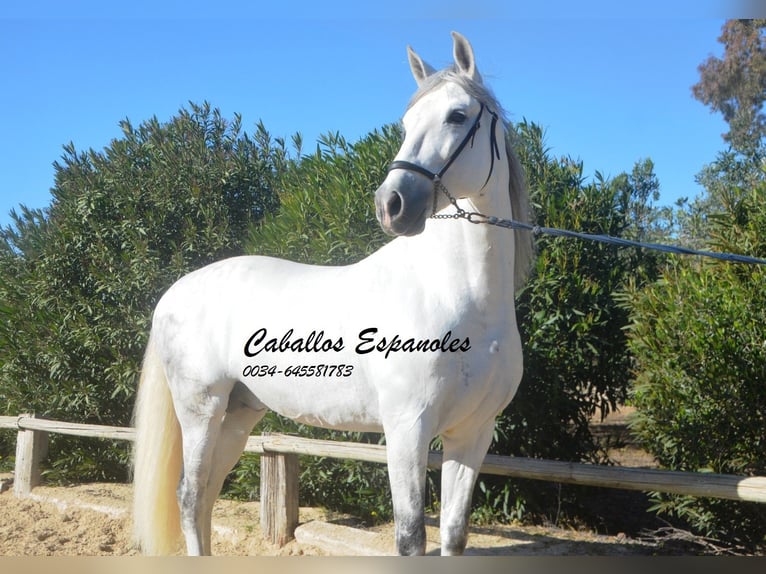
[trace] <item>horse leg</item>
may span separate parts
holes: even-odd
[[[264,408],[257,408],[239,399],[236,386],[235,390],[230,397],[228,406],[222,423],[217,445],[213,455],[202,513],[203,539],[209,541],[211,536],[212,510],[227,476],[239,459],[246,445],[247,440],[253,428],[268,410]]]
[[[177,493],[181,518],[181,528],[186,541],[187,554],[193,556],[210,554],[210,525],[206,523],[209,519],[206,509],[207,491],[215,451],[219,444],[223,420],[227,405],[228,392],[221,395],[214,393],[212,388],[207,391],[186,395],[182,399],[176,398],[175,404],[183,438],[183,470]]]
[[[235,385],[233,389],[223,387],[196,394],[193,398],[185,396],[183,401],[176,401],[176,408],[183,435],[183,472],[178,490],[178,497],[181,514],[181,524],[189,555],[210,555],[212,510],[227,474],[240,457],[250,432],[266,411],[241,385]]]
[[[441,555],[462,555],[466,547],[472,495],[479,470],[492,439],[494,428],[494,417],[477,428],[475,422],[461,425],[442,434],[443,454],[441,489],[442,494],[440,527],[441,547]]]
[[[426,547],[424,501],[427,457],[429,440],[418,422],[416,428],[398,426],[394,429],[386,428],[385,432],[386,436],[388,471],[391,488],[395,525],[395,538],[397,553],[401,555],[424,555]]]

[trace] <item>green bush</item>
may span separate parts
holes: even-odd
[[[103,150],[80,153],[70,144],[57,168],[51,206],[44,211],[22,210],[13,214],[15,224],[0,231],[0,412],[11,414],[34,411],[40,416],[79,422],[121,425],[130,423],[133,398],[153,308],[161,293],[180,276],[209,262],[242,252],[242,240],[250,223],[277,207],[270,185],[284,151],[260,128],[254,139],[242,133],[238,116],[230,123],[208,105],[192,106],[164,124],[153,118],[135,128],[127,119],[121,123],[122,135]],[[69,439],[52,439],[49,471],[59,479],[124,478],[127,446],[117,447],[97,441],[80,441],[75,449]]]
[[[667,268],[657,282],[642,290],[634,289],[629,299],[633,307],[629,342],[636,359],[636,382],[632,397],[640,414],[635,428],[647,448],[664,467],[679,470],[747,475],[766,475],[766,290],[766,270],[762,267],[685,260]],[[761,506],[749,503],[656,494],[655,510],[685,520],[698,532],[752,548],[766,542],[766,517]],[[727,196],[716,198],[724,211],[709,218],[708,233],[715,248],[766,257],[766,186],[762,183],[749,190],[727,188]]]
[[[631,381],[631,359],[624,330],[629,319],[619,296],[627,279],[636,276],[646,279],[656,272],[656,256],[642,252],[621,250],[611,245],[543,235],[537,238],[537,257],[531,279],[517,297],[517,310],[525,361],[524,375],[518,393],[498,419],[491,453],[575,461],[607,462],[606,454],[588,427],[594,415],[604,416],[626,400]],[[526,174],[538,225],[620,237],[643,238],[650,230],[649,201],[656,198],[657,183],[649,160],[639,163],[631,173],[607,181],[597,173],[593,182],[585,183],[582,163],[568,158],[552,158],[545,147],[542,129],[525,121],[517,126],[517,149]],[[562,505],[572,513],[584,511],[576,506],[577,490],[544,483],[482,477],[478,497],[478,515],[508,521],[522,517],[525,513],[558,515]]]
[[[305,263],[339,265],[353,263],[374,252],[390,239],[381,230],[375,215],[373,194],[385,177],[387,169],[402,142],[399,127],[391,125],[375,131],[351,145],[339,134],[329,134],[321,137],[314,154],[303,156],[286,164],[275,187],[278,192],[280,207],[278,211],[252,226],[246,246],[248,253],[278,257]]]
[[[668,267],[657,282],[644,289],[632,289],[626,302],[633,307],[629,342],[636,359],[636,384],[632,394],[640,416],[636,428],[647,448],[665,468],[744,475],[766,474],[766,317],[763,267],[685,260]],[[719,40],[724,46],[723,58],[711,56],[699,66],[700,81],[692,87],[695,98],[722,115],[730,130],[722,137],[731,145],[696,176],[706,192],[689,204],[683,201],[678,212],[679,240],[690,246],[766,257],[766,174],[763,105],[764,96],[766,20],[727,20]],[[656,494],[654,507],[658,512],[685,520],[695,531],[749,548],[766,547],[766,515],[757,504]]]

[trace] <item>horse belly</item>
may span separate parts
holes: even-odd
[[[382,432],[376,392],[358,376],[353,376],[353,364],[336,364],[307,362],[302,364],[284,364],[277,362],[269,366],[274,374],[246,378],[244,382],[262,404],[281,415],[305,424],[338,430]],[[328,373],[332,372],[334,376],[319,376],[315,373],[320,369]]]

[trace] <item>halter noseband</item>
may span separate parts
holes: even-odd
[[[480,121],[485,109],[492,117],[490,130],[491,162],[489,172],[485,181],[480,190],[485,188],[493,172],[495,159],[500,159],[499,147],[496,139],[495,130],[498,119],[497,113],[489,109],[482,103],[475,121],[458,146],[437,174],[422,166],[405,160],[395,160],[389,166],[388,171],[400,169],[416,172],[430,179],[434,185],[433,207],[431,217],[435,217],[438,194],[439,189],[445,194],[452,204],[457,207],[455,199],[441,182],[443,176],[469,143],[473,148],[473,143],[476,133],[481,126]]]

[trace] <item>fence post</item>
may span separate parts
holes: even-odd
[[[40,483],[40,462],[47,452],[48,438],[48,432],[19,428],[17,435],[16,456],[14,474],[14,493],[17,498],[25,498],[31,493],[32,489]],[[36,418],[32,415],[19,415],[19,421],[24,418]]]
[[[265,538],[274,544],[282,546],[294,538],[294,531],[298,524],[298,487],[299,465],[297,454],[282,454],[264,452],[261,456],[260,471],[261,527]]]

